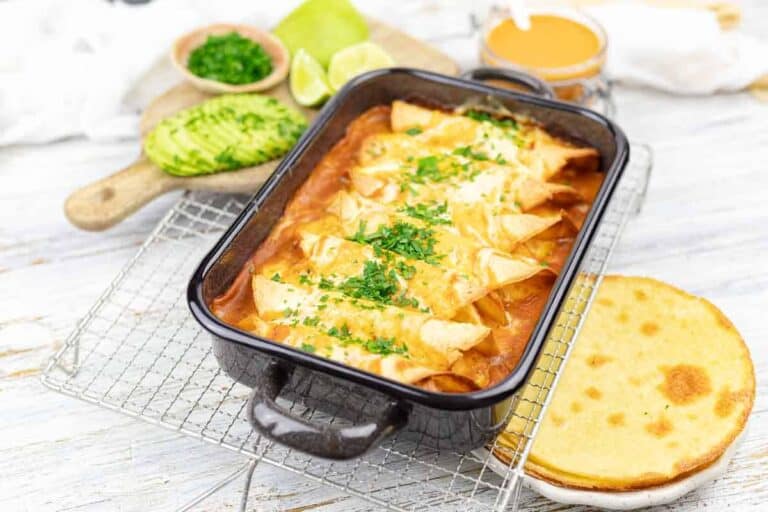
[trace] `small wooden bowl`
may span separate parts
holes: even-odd
[[[290,57],[287,49],[278,38],[268,32],[249,25],[235,24],[215,24],[194,30],[181,37],[174,42],[171,52],[171,59],[174,65],[196,88],[209,93],[239,93],[260,91],[272,88],[284,80],[288,73]],[[187,66],[190,53],[205,43],[209,35],[224,35],[234,32],[261,45],[265,51],[272,59],[273,71],[261,80],[251,83],[235,85],[199,77],[190,72]]]

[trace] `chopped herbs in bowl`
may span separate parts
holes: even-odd
[[[269,75],[273,71],[272,59],[260,44],[233,31],[231,33],[219,36],[215,35],[209,35],[205,43],[194,50],[190,53],[187,65],[189,71],[197,76],[229,84],[241,85],[258,81]]]
[[[287,77],[290,60],[288,50],[280,40],[269,32],[249,25],[216,24],[194,30],[178,39],[174,44],[171,56],[175,67],[184,74],[188,81],[201,90],[212,93],[237,93],[262,91],[274,87]]]

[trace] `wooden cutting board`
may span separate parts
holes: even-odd
[[[142,154],[139,159],[127,167],[103,179],[77,190],[66,200],[64,208],[66,216],[74,225],[87,230],[104,230],[116,224],[161,194],[177,189],[206,190],[228,193],[255,193],[280,162],[278,160],[236,171],[197,177],[176,177],[161,171]],[[370,39],[384,48],[394,59],[397,65],[424,69],[450,75],[458,74],[458,66],[450,57],[422,42],[394,28],[374,20],[369,20]],[[213,96],[198,90],[188,83],[180,83],[152,101],[142,115],[140,129],[142,138],[162,119],[180,110],[204,101]],[[301,110],[311,120],[318,111],[298,106],[290,94],[287,82],[283,83],[265,93]]]

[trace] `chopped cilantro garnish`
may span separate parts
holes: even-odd
[[[306,326],[311,326],[313,327],[318,325],[320,321],[319,317],[314,316],[316,317],[305,317],[302,323]]]
[[[505,128],[518,129],[518,124],[516,120],[509,118],[499,119],[486,112],[474,110],[469,110],[465,115],[473,120],[481,122],[488,122],[500,128]]]
[[[416,160],[416,168],[402,176],[400,183],[401,192],[410,191],[412,195],[419,195],[413,185],[422,185],[430,182],[437,183],[447,182],[455,178],[473,178],[481,171],[472,167],[469,162],[463,162],[454,156],[462,156],[475,161],[490,160],[487,154],[475,151],[469,146],[464,146],[456,149],[449,153],[423,157]]]
[[[377,302],[390,303],[392,295],[396,293],[398,289],[398,283],[395,271],[387,268],[387,266],[379,262],[373,260],[365,261],[363,272],[361,276],[350,277],[339,285],[339,290],[346,295],[356,298],[362,298]]]
[[[462,156],[474,160],[481,161],[485,161],[489,160],[488,154],[483,153],[474,151],[471,146],[464,146],[455,148],[452,152],[453,155]]]
[[[298,310],[297,309],[293,309],[288,307],[283,312],[283,316],[287,318],[295,315],[298,314]]]
[[[277,282],[282,282],[281,277],[279,273],[276,273],[272,275],[271,280]]]
[[[394,338],[390,338],[376,337],[372,339],[365,340],[352,336],[347,325],[343,324],[341,328],[333,327],[326,332],[330,336],[340,339],[344,345],[355,344],[362,346],[367,351],[372,353],[384,355],[395,354],[407,354],[409,348],[404,344],[397,344]]]
[[[373,309],[389,305],[419,307],[419,302],[414,298],[405,298],[404,293],[400,289],[398,275],[407,280],[413,278],[416,272],[416,268],[401,260],[394,264],[372,259],[364,262],[362,275],[350,277],[336,285],[334,289],[353,299],[349,303],[361,309]],[[321,303],[317,309],[324,309],[329,298],[327,294],[318,299]],[[372,305],[360,302],[358,298],[380,304]],[[341,302],[340,298],[334,298],[334,302]],[[401,292],[398,298],[394,299],[397,292]]]
[[[303,351],[310,353],[314,353],[316,351],[316,347],[313,345],[306,343],[302,343],[300,347]]]
[[[378,255],[383,250],[394,252],[408,258],[422,260],[431,264],[436,264],[438,259],[442,257],[435,254],[434,248],[436,240],[432,229],[418,227],[410,223],[398,221],[392,226],[380,225],[374,233],[365,234],[366,223],[361,221],[357,232],[349,240],[373,246]]]
[[[187,64],[189,71],[199,77],[224,83],[237,85],[255,82],[269,75],[273,69],[273,63],[269,53],[258,43],[233,31],[227,34],[217,35],[209,35],[204,43],[196,48],[190,53]]]
[[[469,157],[472,151],[470,146],[461,146],[463,147],[458,147],[453,150],[451,153],[455,155]]]
[[[438,182],[442,181],[447,177],[441,173],[438,164],[439,160],[437,156],[434,155],[430,156],[418,158],[416,172],[411,177],[411,181],[418,183],[423,183],[427,180]]]
[[[423,221],[431,225],[448,225],[452,224],[451,220],[447,216],[447,202],[439,203],[433,201],[429,203],[420,203],[412,205],[408,205],[398,210],[409,216]]]
[[[414,136],[423,133],[423,130],[419,127],[413,127],[406,130],[405,133],[410,136]]]
[[[351,338],[351,334],[348,326],[345,322],[340,329],[335,326],[331,327],[327,332],[328,335],[344,340],[345,339]]]
[[[318,285],[320,289],[326,290],[333,289],[334,285],[332,281],[323,276],[322,276]]]
[[[416,267],[409,265],[402,261],[398,261],[395,266],[396,271],[405,279],[408,280],[412,279],[416,272]]]
[[[372,353],[385,355],[394,354],[401,354],[406,353],[408,349],[406,345],[396,345],[394,338],[387,338],[377,337],[366,342],[363,345],[366,350]]]
[[[299,279],[299,283],[302,284],[306,284],[311,285],[312,283],[311,279],[309,278],[307,274],[300,274]]]
[[[396,306],[401,307],[411,307],[418,308],[419,304],[418,300],[414,298],[409,298],[405,297],[404,293],[400,294],[393,302]]]

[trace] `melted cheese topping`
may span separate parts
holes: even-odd
[[[558,178],[565,169],[596,173],[599,160],[595,149],[572,147],[524,119],[500,121],[483,114],[451,114],[395,100],[389,112],[388,126],[362,136],[354,129],[325,158],[290,205],[242,279],[212,306],[218,315],[258,335],[393,379],[445,391],[463,391],[485,387],[500,379],[513,368],[529,336],[556,272],[566,257],[580,221],[579,212],[588,205],[590,190]],[[339,176],[335,187],[324,174]],[[242,297],[248,286],[252,304]]]

